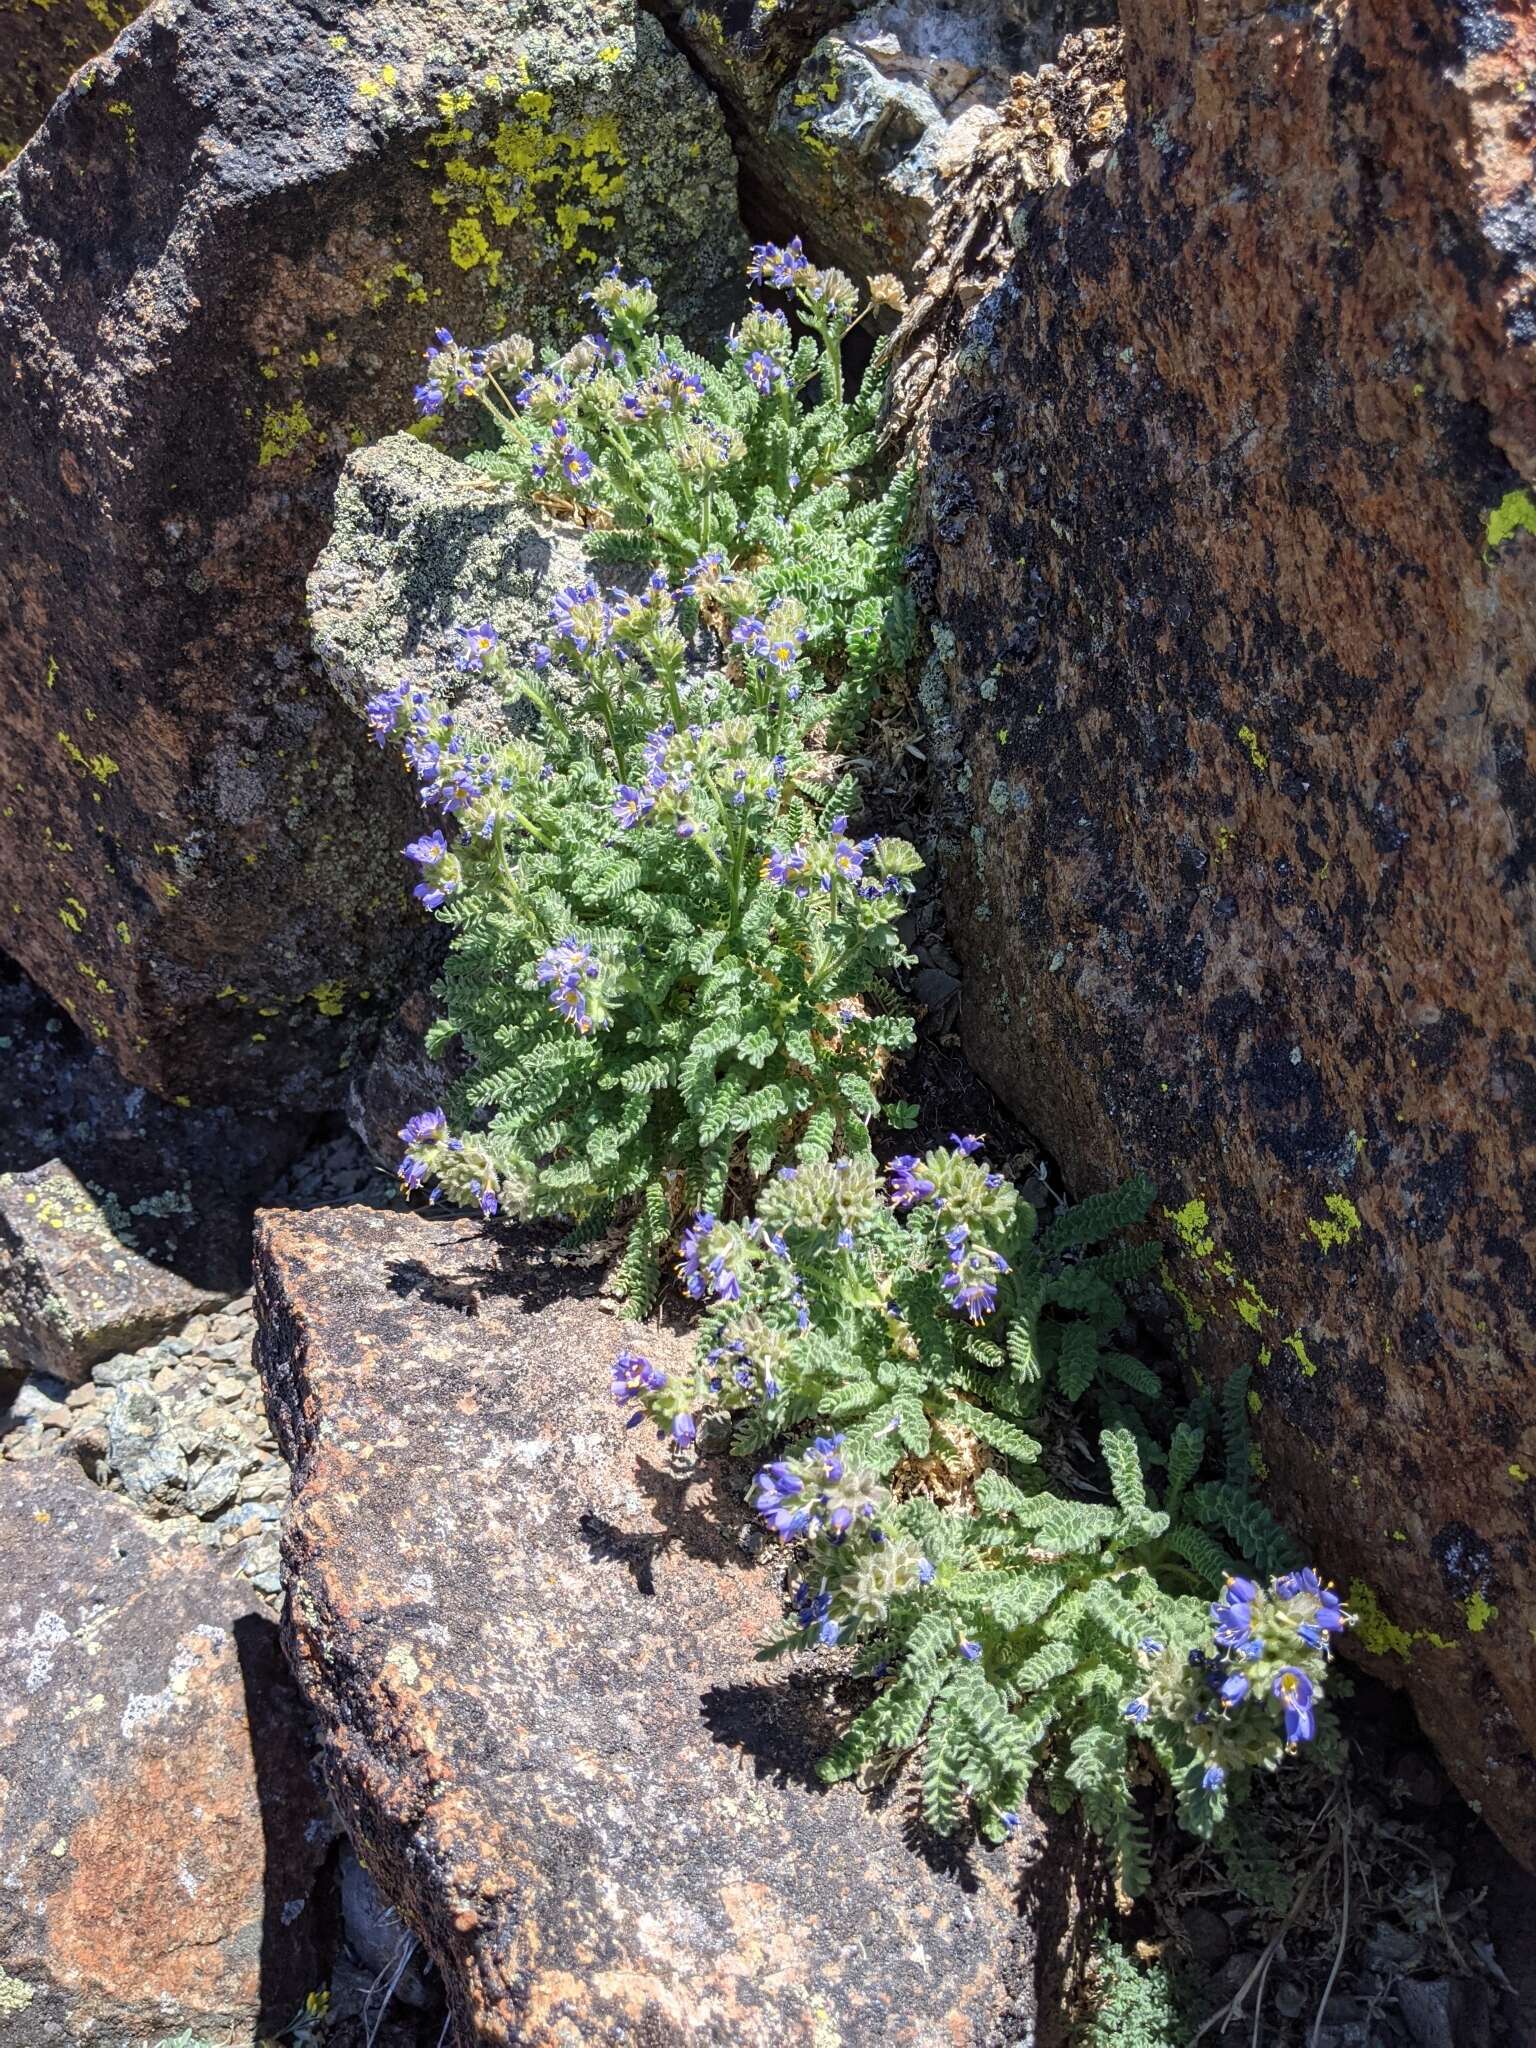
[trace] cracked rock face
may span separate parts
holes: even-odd
[[[926,407],[918,577],[936,652],[921,687],[932,753],[953,796],[948,904],[967,976],[964,1032],[971,1057],[1086,1192],[1139,1168],[1159,1182],[1168,1320],[1202,1372],[1253,1365],[1257,1432],[1276,1510],[1310,1542],[1361,1617],[1350,1641],[1406,1684],[1458,1783],[1523,1857],[1536,1854],[1536,1427],[1532,1415],[1536,785],[1531,692],[1536,663],[1536,273],[1531,263],[1530,23],[1510,7],[1365,4],[1334,11],[1140,1],[1124,10],[1124,105],[1104,121],[1104,41],[1085,37],[1018,93],[945,209],[909,324],[902,402]]]
[[[1040,68],[1072,28],[1111,17],[1113,9],[1090,0],[984,0],[955,7],[928,0],[892,0],[861,10],[839,0],[746,0],[720,6],[664,0],[657,10],[722,95],[751,191],[752,217],[770,222],[781,236],[799,232],[821,260],[839,263],[860,279],[885,270],[910,278],[923,251],[934,206],[996,121],[1014,73]]]
[[[158,0],[69,86],[0,183],[0,430],[8,456],[0,519],[0,661],[9,682],[0,760],[8,795],[0,828],[0,941],[136,1082],[170,1099],[314,1109],[333,1099],[349,1055],[371,1037],[387,996],[422,960],[427,931],[394,881],[410,795],[318,673],[307,643],[303,580],[323,542],[345,452],[408,420],[423,347],[439,324],[477,341],[510,323],[543,335],[617,253],[652,274],[670,318],[700,329],[725,321],[740,289],[734,165],[719,109],[655,22],[620,0],[549,10],[530,0],[397,0],[298,8],[278,0]]]
[[[115,2048],[189,2032],[200,2040],[249,2039],[285,2024],[327,1972],[335,1939],[321,1881],[335,1826],[309,1754],[305,1714],[284,1665],[275,1622],[209,1552],[162,1540],[142,1515],[94,1486],[67,1459],[55,1458],[4,1469],[6,1582],[0,1601],[0,1868],[0,2040],[29,2048]]]
[[[424,1942],[447,1988],[458,2041],[482,2043],[785,2044],[985,2044],[1032,2034],[1036,1923],[1020,1913],[1015,1855],[972,1853],[958,1878],[917,1851],[900,1789],[884,1801],[814,1785],[810,1769],[841,1718],[823,1671],[768,1674],[752,1655],[781,1616],[780,1575],[747,1530],[743,1471],[676,1476],[658,1447],[621,1428],[607,1395],[608,1366],[624,1335],[573,1272],[526,1242],[459,1219],[339,1209],[266,1212],[258,1229],[259,1356],[279,1437],[294,1467],[295,1501],[285,1531],[290,1659],[321,1723],[328,1776],[350,1835],[383,1894]],[[647,1331],[646,1342],[663,1362],[677,1339]]]

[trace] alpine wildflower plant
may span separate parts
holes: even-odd
[[[856,1775],[919,1748],[924,1819],[947,1834],[970,1812],[988,1838],[1007,1835],[1037,1770],[1058,1807],[1080,1800],[1131,1893],[1147,1880],[1147,1839],[1131,1786],[1148,1751],[1170,1778],[1181,1822],[1202,1837],[1216,1834],[1254,1776],[1323,1732],[1329,1649],[1348,1617],[1252,1493],[1243,1373],[1160,1434],[1168,1393],[1154,1372],[1116,1346],[1122,1289],[1157,1262],[1157,1245],[1103,1244],[1144,1216],[1152,1190],[1141,1181],[1065,1210],[1045,1229],[968,1133],[922,1156],[901,1155],[882,1174],[871,1157],[802,1158],[770,1179],[744,1222],[700,1213],[685,1237],[679,1269],[689,1292],[708,1306],[694,1364],[659,1389],[627,1381],[625,1399],[675,1443],[674,1418],[687,1415],[689,1445],[706,1419],[720,1417],[738,1454],[764,1453],[748,1499],[766,1529],[793,1554],[788,1633],[762,1654],[852,1646],[856,1671],[883,1681],[821,1766],[829,1779]]]
[[[912,1034],[884,992],[886,971],[908,959],[896,931],[920,861],[904,840],[858,834],[850,820],[857,792],[834,751],[906,644],[898,565],[908,479],[866,486],[884,359],[879,349],[856,399],[844,398],[840,346],[859,309],[851,283],[810,266],[795,246],[754,257],[754,274],[790,292],[805,332],[797,341],[783,310],[755,303],[715,365],[652,332],[657,302],[648,284],[611,271],[586,295],[593,330],[542,363],[518,336],[475,350],[438,333],[416,401],[428,415],[468,402],[488,409],[502,446],[472,460],[552,515],[585,528],[593,573],[553,596],[545,643],[514,665],[491,619],[459,626],[453,666],[500,681],[537,714],[534,736],[487,746],[432,691],[396,685],[366,707],[374,738],[399,749],[432,823],[404,852],[419,872],[414,893],[453,933],[432,1050],[457,1040],[469,1065],[440,1122],[408,1124],[401,1180],[458,1203],[571,1219],[585,1235],[627,1218],[630,1238],[618,1275],[632,1306],[648,1306],[675,1222],[695,1208],[723,1215],[796,1148],[864,1157],[886,1067]]]

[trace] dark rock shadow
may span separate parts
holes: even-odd
[[[259,1967],[260,2026],[275,2033],[290,2024],[308,1993],[329,1982],[341,1934],[339,1894],[336,1879],[336,1844],[318,1869],[306,1838],[316,1803],[304,1796],[314,1766],[306,1750],[304,1710],[285,1661],[277,1622],[250,1612],[234,1621],[233,1631],[245,1695],[247,1724],[264,1842],[263,1905]],[[295,1899],[304,1901],[300,1913],[293,1913]]]
[[[124,1081],[105,1052],[90,1045],[76,1025],[14,963],[0,958],[0,1033],[6,1045],[0,1068],[0,1173],[24,1173],[59,1160],[93,1197],[112,1236],[132,1255],[202,1288],[236,1295],[248,1282],[252,1223],[258,1199],[308,1142],[314,1117],[176,1106]]]

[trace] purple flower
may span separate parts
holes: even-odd
[[[578,943],[573,937],[558,943],[542,956],[536,965],[536,978],[541,984],[578,985],[582,980],[595,980],[601,971],[591,946]]]
[[[1222,1766],[1213,1762],[1207,1766],[1202,1779],[1202,1785],[1205,1790],[1212,1791],[1220,1789],[1226,1783],[1226,1772]]]
[[[424,869],[435,867],[445,858],[448,849],[443,831],[438,829],[408,844],[402,851],[404,857],[414,862]]]
[[[982,1647],[980,1643],[972,1639],[962,1639],[958,1646],[961,1655],[967,1662],[976,1662],[982,1657]]]
[[[660,1391],[666,1384],[666,1374],[640,1353],[625,1349],[618,1356],[613,1364],[611,1385],[614,1400],[621,1408],[640,1399],[643,1393]]]
[[[434,1144],[446,1138],[448,1126],[444,1111],[440,1107],[416,1113],[398,1133],[399,1138],[408,1146]]]
[[[414,387],[414,400],[420,414],[424,417],[434,416],[440,412],[445,402],[445,391],[435,377],[428,380]]]
[[[398,1176],[408,1191],[413,1192],[418,1190],[424,1182],[427,1168],[412,1155],[408,1153],[403,1157],[397,1170]]]
[[[671,1431],[672,1438],[679,1447],[688,1448],[694,1444],[697,1433],[696,1423],[691,1414],[681,1413],[674,1418]]]
[[[793,1597],[796,1620],[802,1629],[813,1629],[822,1644],[830,1646],[837,1642],[841,1633],[840,1625],[830,1619],[831,1595],[826,1589],[813,1594],[808,1584],[801,1582]]]
[[[1219,1647],[1242,1653],[1253,1643],[1253,1605],[1261,1597],[1260,1590],[1254,1582],[1245,1578],[1233,1578],[1228,1581],[1220,1599],[1211,1605],[1210,1614],[1214,1627],[1214,1639]]]
[[[688,1293],[695,1299],[704,1299],[707,1292],[707,1281],[700,1265],[701,1248],[716,1226],[716,1218],[709,1212],[700,1211],[696,1214],[692,1223],[685,1231],[681,1240],[678,1270]]]
[[[374,741],[382,747],[395,732],[399,712],[405,702],[407,687],[403,682],[392,688],[379,693],[369,700],[365,707],[365,717]]]
[[[612,805],[612,813],[617,822],[626,830],[634,827],[654,809],[654,797],[627,784],[622,784],[617,789]]]
[[[891,1201],[897,1209],[907,1209],[933,1196],[936,1184],[920,1172],[920,1163],[915,1155],[900,1155],[891,1161],[888,1170],[891,1182]]]
[[[787,851],[771,849],[764,866],[764,875],[779,887],[788,884],[792,877],[803,872],[807,864],[807,857],[803,849],[797,846]]]
[[[757,1513],[765,1519],[771,1529],[786,1543],[793,1541],[809,1527],[811,1511],[797,1499],[804,1493],[804,1483],[785,1462],[778,1461],[758,1471],[752,1484],[757,1489],[753,1504]]]
[[[828,1438],[814,1439],[810,1459],[820,1463],[827,1484],[834,1484],[843,1477],[844,1465],[840,1452],[844,1441],[843,1434]]]
[[[951,1256],[950,1266],[941,1284],[951,1298],[951,1305],[975,1322],[990,1314],[997,1304],[997,1281],[1011,1270],[1002,1255],[986,1247],[970,1245],[968,1228],[962,1225],[947,1234],[946,1240]]]
[[[796,274],[808,268],[808,261],[804,254],[800,236],[781,247],[770,242],[753,246],[748,266],[748,275],[751,279],[783,288],[792,284]]]
[[[1230,1706],[1237,1705],[1249,1695],[1250,1687],[1248,1678],[1243,1673],[1234,1673],[1223,1681],[1219,1688],[1220,1697],[1225,1705]]]
[[[456,629],[462,643],[455,659],[455,668],[465,672],[482,672],[486,656],[494,656],[498,647],[498,633],[492,622],[488,619],[477,625],[460,625]]]
[[[485,1217],[489,1219],[498,1213],[499,1203],[497,1194],[489,1188],[484,1188],[480,1182],[472,1180],[470,1184],[471,1192],[476,1195],[478,1206]]]
[[[568,482],[577,487],[584,485],[593,474],[594,465],[589,455],[582,449],[570,445],[561,454],[561,466]]]
[[[1293,1666],[1287,1666],[1275,1675],[1271,1688],[1273,1696],[1282,1701],[1285,1734],[1288,1743],[1294,1744],[1312,1739],[1315,1734],[1315,1716],[1313,1711],[1314,1687],[1306,1674]]]
[[[982,1150],[984,1142],[983,1137],[973,1134],[964,1135],[950,1133],[950,1148],[958,1153],[971,1157]]]
[[[1127,1703],[1123,1709],[1124,1717],[1133,1723],[1142,1724],[1148,1720],[1150,1713],[1148,1701],[1138,1698]]]
[[[768,395],[785,374],[772,357],[761,350],[754,350],[748,357],[745,367],[747,377],[759,394]]]

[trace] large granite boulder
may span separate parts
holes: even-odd
[[[307,647],[303,580],[324,538],[345,451],[408,419],[421,349],[437,325],[483,340],[512,323],[543,332],[617,251],[652,275],[672,316],[705,327],[724,317],[740,276],[734,164],[717,106],[656,23],[623,0],[550,9],[533,0],[337,0],[298,9],[278,0],[158,0],[64,94],[0,184],[0,434],[8,453],[0,532],[0,658],[8,683],[0,822],[0,940],[135,1080],[167,1096],[268,1106],[323,1103],[387,993],[416,961],[431,932],[398,885],[398,849],[413,822],[408,788],[317,674]]]
[[[484,2043],[814,2044],[980,2044],[1033,2038],[1038,1950],[1042,2043],[1058,2037],[1052,1936],[1021,1908],[1018,1852],[943,1852],[914,1831],[904,1788],[875,1801],[853,1787],[820,1788],[811,1769],[839,1714],[825,1670],[767,1672],[753,1653],[781,1619],[781,1570],[759,1554],[739,1468],[676,1474],[656,1445],[624,1430],[607,1397],[608,1366],[625,1333],[586,1284],[528,1240],[455,1217],[334,1209],[265,1212],[258,1227],[258,1357],[296,1491],[285,1529],[288,1653],[322,1727],[327,1773],[348,1831],[380,1889],[426,1946],[446,1985],[458,2041]],[[1047,1867],[1045,1926],[1059,1932],[1068,1885],[1060,1863]],[[664,1360],[682,1339],[650,1330],[644,1341]]]
[[[862,8],[847,0],[656,0],[656,10],[720,94],[743,167],[751,217],[784,237],[798,232],[821,260],[839,263],[861,278],[881,271],[910,276],[923,250],[935,203],[998,119],[1013,73],[1035,70],[1054,54],[1068,30],[1113,16],[1109,0],[979,0],[961,9],[936,0],[887,0]]]
[[[0,1921],[0,2041],[8,2048],[121,2048],[189,2033],[200,2041],[248,2041],[288,2024],[308,1993],[326,1981],[336,1931],[325,1871],[336,1828],[312,1761],[304,1709],[285,1668],[276,1623],[210,1551],[162,1539],[132,1508],[94,1487],[74,1463],[58,1457],[3,1469],[6,1576],[0,1596]]]
[[[1137,0],[1125,9],[1125,114],[1090,131],[1107,42],[1087,37],[1019,95],[946,210],[912,326],[913,390],[929,385],[918,572],[937,652],[921,684],[938,775],[953,801],[949,904],[968,980],[964,1033],[973,1059],[1086,1190],[1142,1168],[1159,1182],[1169,1308],[1193,1365],[1215,1375],[1247,1361],[1272,1502],[1351,1591],[1357,1641],[1406,1683],[1458,1782],[1523,1857],[1536,1857],[1536,1420],[1531,1403],[1536,1143],[1536,775],[1531,698],[1536,667],[1536,279],[1526,38],[1502,9],[1368,0],[1341,13]]]

